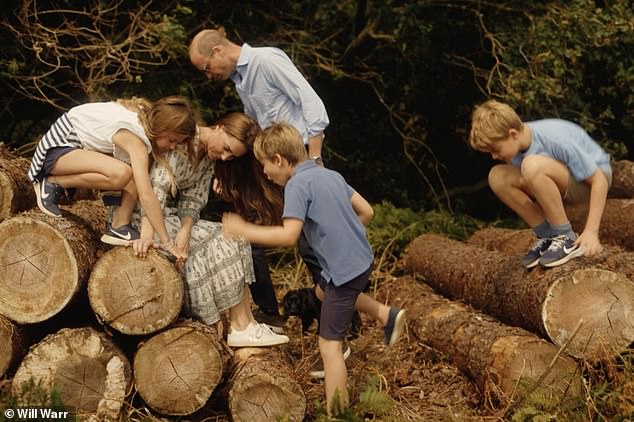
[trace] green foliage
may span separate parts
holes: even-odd
[[[463,240],[467,238],[483,224],[468,216],[435,210],[418,212],[407,208],[398,208],[386,201],[373,206],[375,212],[375,216],[368,226],[368,238],[376,256],[388,254],[399,258],[406,247],[413,239],[424,233],[439,233],[458,240]]]
[[[344,408],[332,406],[330,418],[328,416],[324,404],[320,402],[315,403],[316,411],[316,420],[319,422],[340,421],[353,422],[360,422],[374,420],[387,414],[393,408],[394,403],[385,392],[380,390],[380,382],[377,376],[369,376],[366,383],[365,388],[359,397],[359,400],[348,407]]]

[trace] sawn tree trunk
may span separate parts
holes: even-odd
[[[544,270],[540,268],[526,270],[521,266],[517,257],[510,257],[499,252],[491,251],[437,235],[422,235],[411,242],[405,255],[405,266],[410,272],[421,274],[425,282],[444,295],[454,299],[460,299],[508,324],[526,329],[549,339],[558,347],[564,345],[580,323],[580,329],[565,349],[572,356],[596,359],[624,350],[634,339],[634,286],[626,277],[611,271],[594,268],[580,260],[574,260],[562,266]]]

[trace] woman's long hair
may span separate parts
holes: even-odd
[[[218,196],[232,205],[236,212],[244,218],[257,224],[270,225],[282,225],[283,195],[282,188],[267,179],[263,172],[262,166],[256,159],[253,153],[252,148],[255,138],[260,131],[260,127],[255,119],[243,113],[231,113],[218,120],[216,124],[223,128],[228,134],[234,137],[247,146],[247,154],[229,161],[217,160],[214,164],[214,177],[219,189]]]

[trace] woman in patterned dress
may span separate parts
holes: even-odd
[[[199,127],[193,150],[178,148],[165,154],[155,162],[151,169],[150,176],[155,193],[163,207],[166,227],[178,247],[188,255],[187,261],[181,266],[186,284],[186,309],[191,316],[210,325],[219,322],[221,312],[228,310],[231,327],[227,340],[229,347],[268,346],[289,342],[288,337],[274,333],[266,326],[255,321],[252,313],[250,296],[245,291],[245,286],[255,281],[250,244],[243,240],[229,239],[222,234],[220,223],[200,219],[200,211],[206,205],[214,173],[213,169],[215,160],[227,161],[246,154],[259,130],[257,122],[243,113],[232,113],[223,117],[212,127]],[[141,239],[133,244],[136,254],[143,256],[154,242],[154,231],[144,216],[141,220]]]

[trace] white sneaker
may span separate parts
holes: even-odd
[[[227,338],[227,344],[231,347],[263,347],[284,344],[289,342],[289,338],[284,335],[275,334],[272,330],[265,325],[252,321],[245,330],[239,331],[232,328]]]

